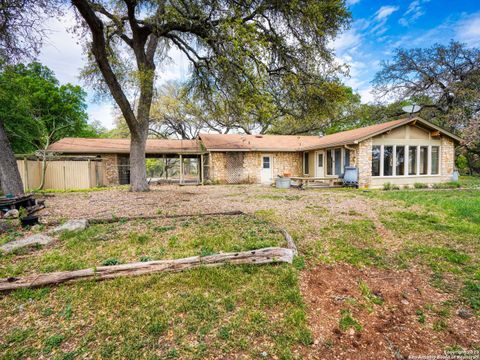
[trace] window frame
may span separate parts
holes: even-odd
[[[412,145],[399,142],[394,145],[390,143],[386,144],[372,144],[371,173],[372,178],[385,178],[387,179],[397,177],[395,178],[414,177],[430,177],[441,176],[441,158],[442,144],[430,144]],[[393,161],[392,175],[384,175],[384,154],[385,147],[393,147],[392,161]],[[397,162],[397,147],[404,147],[404,175],[398,175],[396,166]],[[379,175],[373,175],[373,147],[380,147],[380,158]],[[421,169],[420,164],[420,148],[426,148],[427,153],[426,158],[427,162],[426,166],[427,172],[424,174],[420,174]],[[438,148],[438,173],[432,173],[432,164],[433,160],[432,156],[433,152],[432,147]],[[414,149],[415,159],[415,174],[410,174],[410,164],[411,158],[410,153],[410,149]]]

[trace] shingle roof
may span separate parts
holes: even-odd
[[[405,118],[383,123],[324,136],[268,135],[222,134],[200,134],[199,140],[147,139],[146,154],[163,153],[202,153],[204,148],[209,151],[283,151],[287,152],[312,150],[357,143],[361,141],[380,134],[406,124],[417,122],[428,128],[439,131],[457,141],[462,139],[420,118]],[[102,139],[80,138],[65,138],[49,146],[50,151],[81,154],[94,153],[130,153],[130,139]]]
[[[48,151],[67,153],[130,153],[130,139],[109,139],[87,138],[64,138],[59,141],[49,146]],[[198,153],[202,152],[200,144],[197,140],[154,139],[147,139],[146,154],[163,153]]]
[[[257,135],[235,134],[200,134],[200,139],[207,150],[253,151],[299,151],[308,146],[312,146],[318,143],[321,138],[317,136],[276,135]]]
[[[380,134],[406,124],[415,122],[419,122],[428,127],[439,131],[460,142],[460,138],[420,118],[416,117],[414,118],[404,118],[361,128],[340,132],[322,137],[318,136],[265,135],[225,134],[201,134],[200,138],[202,142],[207,150],[254,151],[301,151],[319,149],[335,146],[352,144]]]

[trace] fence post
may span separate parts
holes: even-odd
[[[28,166],[28,162],[27,157],[24,157],[23,162],[24,160],[24,191],[27,192],[29,188],[29,181]]]
[[[63,179],[64,189],[66,192],[66,161],[64,161],[63,170]]]
[[[92,170],[91,167],[91,161],[92,160],[88,159],[88,180],[89,188],[93,187],[92,186],[91,175]]]

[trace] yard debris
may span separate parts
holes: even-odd
[[[464,308],[462,308],[457,311],[457,315],[461,318],[466,319],[468,319],[474,316],[474,314],[471,310]]]
[[[6,219],[17,218],[19,217],[19,210],[15,209],[11,209],[4,213],[3,217]]]
[[[70,220],[63,224],[57,227],[50,231],[50,233],[54,234],[59,233],[66,231],[81,231],[86,229],[88,225],[88,220],[84,219],[80,219],[76,220]]]
[[[95,280],[102,280],[120,277],[133,276],[163,272],[176,272],[195,268],[203,266],[212,267],[230,264],[234,265],[243,264],[292,263],[294,255],[293,249],[274,247],[231,253],[223,253],[205,256],[196,256],[185,258],[170,260],[163,260],[144,262],[139,262],[108,266],[102,266],[74,271],[56,272],[36,275],[32,275],[21,278],[17,278],[13,277],[0,279],[0,291],[9,291],[21,288],[32,288],[90,279]]]
[[[40,245],[44,245],[48,244],[54,240],[53,238],[43,234],[35,234],[22,239],[9,242],[0,246],[0,251],[6,252],[10,252],[14,250],[28,246],[39,244]]]

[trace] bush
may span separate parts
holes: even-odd
[[[417,189],[423,189],[428,188],[428,184],[416,182],[415,184],[414,182],[414,188]]]
[[[433,184],[433,188],[438,189],[451,189],[460,188],[461,186],[461,184],[457,181],[450,181],[452,182],[441,183],[437,183]]]
[[[384,182],[383,189],[383,190],[387,191],[392,190],[397,190],[401,189],[397,186],[398,185],[392,184],[389,182],[385,183]]]

